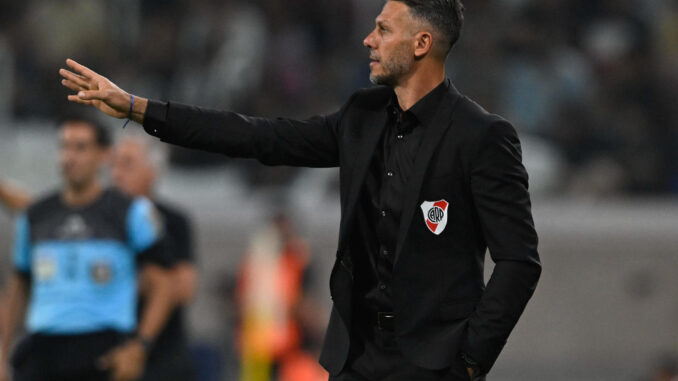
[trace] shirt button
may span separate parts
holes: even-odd
[[[384,290],[386,289],[386,285],[383,283],[379,283],[379,289],[383,291]]]
[[[385,212],[387,211],[383,210],[381,212],[381,216],[384,217],[385,217],[387,213]]]
[[[387,174],[388,177],[393,177],[394,173],[392,171],[388,171]]]

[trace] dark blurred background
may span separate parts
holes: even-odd
[[[381,5],[381,0],[355,1],[269,0],[239,1],[124,0],[106,1],[76,0],[43,1],[4,1],[0,18],[0,114],[10,119],[53,118],[64,106],[64,93],[54,72],[68,56],[81,61],[139,94],[220,108],[233,108],[245,113],[302,117],[333,110],[357,88],[367,86],[366,50],[361,43]],[[665,194],[678,192],[677,122],[678,118],[678,2],[671,0],[495,0],[467,1],[467,21],[462,40],[449,59],[449,74],[461,90],[492,111],[508,117],[523,133],[538,136],[559,160],[558,193],[585,193]],[[199,155],[183,154],[174,156],[176,163],[203,163]]]
[[[657,369],[672,367],[678,344],[678,146],[678,0],[466,0],[466,27],[448,62],[448,75],[462,93],[513,122],[522,137],[525,163],[531,175],[531,187],[545,270],[539,290],[497,366],[495,380],[660,380]],[[106,76],[128,91],[143,96],[267,116],[303,117],[335,111],[356,88],[368,86],[368,50],[361,45],[382,5],[382,0],[100,0],[0,0],[0,175],[38,193],[58,184],[54,152],[53,120],[69,108],[57,71],[71,57]],[[327,279],[339,225],[336,171],[264,167],[252,162],[172,148],[161,194],[186,206],[198,224],[202,291],[191,312],[195,341],[217,349],[222,378],[228,379],[232,347],[229,293],[249,237],[275,210],[284,207],[310,242],[316,299],[328,307]],[[0,219],[2,251],[10,244],[10,218]],[[122,122],[108,119],[110,126],[120,127]]]

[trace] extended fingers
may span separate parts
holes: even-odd
[[[87,78],[91,79],[97,76],[98,74],[85,66],[80,64],[75,61],[71,59],[67,59],[66,64],[77,73]]]
[[[90,100],[84,100],[79,97],[76,95],[68,95],[68,99],[69,101],[81,104],[88,105],[92,105],[92,101]]]
[[[78,97],[82,100],[104,100],[108,97],[109,93],[108,91],[94,90],[84,90],[78,92],[77,97]]]
[[[82,86],[70,80],[64,79],[61,82],[63,86],[64,86],[76,92],[78,92],[82,90],[88,90],[88,88]]]
[[[89,88],[90,82],[87,78],[80,75],[74,73],[65,69],[61,69],[60,68],[59,73],[65,80],[68,80],[84,88]]]

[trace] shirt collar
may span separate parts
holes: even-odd
[[[410,118],[414,117],[419,123],[414,123],[424,125],[430,123],[435,111],[444,98],[445,94],[449,91],[450,85],[450,79],[445,79],[435,88],[427,94],[408,110],[403,112],[398,103],[395,93],[393,95],[389,103],[388,108],[389,112],[393,115],[397,115],[399,113],[403,113],[403,118]]]

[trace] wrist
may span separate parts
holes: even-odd
[[[134,99],[131,112],[130,119],[131,119],[140,124],[143,124],[143,122],[147,107],[148,103],[148,99],[136,96],[134,96]]]
[[[150,338],[141,335],[137,335],[132,338],[132,341],[138,343],[143,349],[146,354],[150,353],[154,343],[154,340]]]

